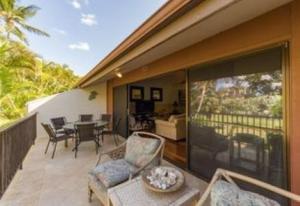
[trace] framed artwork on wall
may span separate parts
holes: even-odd
[[[130,101],[135,101],[144,100],[144,87],[136,86],[131,86],[130,89]]]
[[[162,88],[157,88],[151,87],[150,90],[151,100],[154,101],[163,101],[163,92]]]

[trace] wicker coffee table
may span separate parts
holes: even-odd
[[[175,192],[168,193],[164,193],[154,192],[146,188],[143,184],[141,177],[137,177],[137,178],[112,188],[108,190],[108,204],[115,206],[152,206],[175,206],[192,205],[197,201],[199,197],[200,191],[185,184],[181,189]]]

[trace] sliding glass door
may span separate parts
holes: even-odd
[[[113,106],[114,120],[113,124],[115,128],[117,123],[118,125],[118,121],[120,121],[118,127],[118,132],[122,137],[127,138],[128,134],[127,122],[127,118],[128,98],[128,90],[127,85],[124,85],[116,87],[113,90]]]
[[[283,91],[282,48],[276,48],[266,51],[257,53],[215,64],[192,68],[189,71],[189,168],[200,176],[208,179],[211,178],[217,168],[224,168],[257,178],[283,188],[287,188],[286,157],[283,109]]]

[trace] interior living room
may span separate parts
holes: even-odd
[[[175,72],[133,83],[128,85],[128,109],[129,113],[128,118],[128,127],[129,133],[136,131],[142,130],[150,131],[162,136],[166,139],[165,157],[179,166],[185,167],[186,159],[186,91],[186,71],[178,71]]]

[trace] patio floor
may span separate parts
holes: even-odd
[[[54,159],[51,159],[51,155],[53,147],[50,145],[48,152],[45,156],[44,151],[48,138],[37,138],[35,145],[31,149],[24,162],[23,166],[23,170],[19,170],[15,176],[9,187],[3,196],[0,202],[0,206],[54,206],[91,206],[102,205],[94,196],[92,203],[88,203],[87,186],[87,174],[90,169],[94,167],[98,157],[95,153],[95,145],[92,143],[82,143],[79,147],[77,159],[74,158],[74,153],[72,152],[73,142],[69,141],[69,147],[65,148],[63,142],[58,143],[56,153]],[[186,181],[188,181],[203,192],[207,184],[207,183],[193,176],[186,173]],[[103,151],[107,151],[114,147],[113,139],[108,137],[104,141],[104,146],[100,149]],[[164,164],[171,164],[165,161]]]

